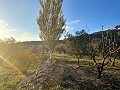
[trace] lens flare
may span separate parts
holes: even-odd
[[[2,56],[0,54],[0,58],[9,64],[9,66],[10,66],[20,74],[24,77],[26,77],[22,72],[11,63],[6,59]]]

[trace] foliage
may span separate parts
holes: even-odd
[[[65,54],[66,53],[65,49],[65,45],[62,43],[61,43],[57,45],[54,50],[55,50],[55,52],[60,54],[63,53]]]
[[[107,90],[111,90],[116,89],[114,90],[119,90],[120,84],[120,62],[119,58],[115,58],[115,67],[112,67],[110,62],[111,62],[117,54],[119,54],[120,48],[119,50],[120,42],[120,38],[116,35],[120,33],[116,31],[117,33],[110,31],[108,37],[106,31],[103,31],[104,35],[104,41],[105,47],[110,47],[104,49],[105,55],[109,54],[107,57],[107,59],[105,59],[104,65],[105,65],[102,72],[102,77],[98,80],[96,75],[98,72],[96,66],[102,67],[103,60],[102,53],[103,49],[103,45],[101,42],[100,37],[102,37],[101,32],[95,34],[91,34],[87,35],[88,34],[82,35],[79,32],[76,36],[70,35],[71,38],[66,38],[66,43],[62,43],[65,41],[61,41],[56,47],[55,50],[56,50],[53,55],[54,60],[54,65],[50,65],[53,68],[51,72],[49,67],[46,68],[49,70],[43,73],[39,73],[37,76],[43,75],[49,78],[45,79],[48,83],[47,85],[43,85],[46,90],[77,90],[81,89],[86,90],[86,89],[95,90],[103,90],[103,89]],[[9,39],[0,40],[0,55],[4,57],[7,61],[6,61],[1,58],[0,59],[0,90],[16,90],[18,85],[18,84],[27,79],[26,78],[26,77],[30,77],[32,75],[36,75],[35,72],[41,71],[45,69],[40,67],[44,66],[47,59],[47,49],[43,46],[42,45],[40,41],[38,42],[33,41],[31,42],[14,42],[15,40],[9,38]],[[76,58],[75,58],[71,56],[74,50],[78,50],[76,49],[81,47],[85,47],[84,48],[79,50],[82,51],[86,51],[80,53],[82,59],[80,59],[81,65],[81,67],[79,67],[75,64],[77,63]],[[84,57],[89,55],[85,52],[89,50],[86,50],[86,46],[92,53],[94,53],[90,56],[95,55],[95,60],[97,64],[97,65],[91,60],[87,60],[89,59]],[[63,53],[59,54],[56,53],[57,50],[61,52],[65,48],[68,54],[67,50],[71,50],[69,54],[71,54],[69,56]],[[55,76],[60,78],[57,80],[55,79],[49,80]],[[88,38],[88,37],[90,36],[90,42]],[[110,60],[110,55],[111,53],[111,61]],[[74,47],[72,47],[68,45],[72,45]],[[67,45],[69,46],[67,49]],[[109,53],[109,49],[111,52]],[[42,82],[44,83],[44,79]],[[10,66],[13,65],[14,67]],[[17,68],[18,70],[14,69]],[[90,45],[90,47],[87,46]],[[89,42],[90,44],[87,43]],[[53,74],[48,74],[51,73]]]
[[[107,66],[104,71],[103,74],[104,75],[103,82],[105,84],[101,84],[101,82],[98,83],[98,80],[96,80],[96,71],[94,67],[93,68],[94,63],[90,60],[90,61],[86,59],[80,59],[81,61],[81,68],[78,68],[76,64],[76,59],[74,58],[72,58],[64,54],[53,54],[54,56],[53,58],[56,60],[54,64],[55,65],[52,65],[53,70],[52,71],[52,77],[55,75],[56,76],[60,78],[56,82],[54,78],[53,81],[49,81],[51,78],[51,77],[46,80],[48,80],[49,84],[45,86],[47,89],[48,90],[52,89],[54,90],[58,89],[69,90],[74,90],[82,88],[83,90],[88,89],[93,89],[91,90],[98,89],[104,89],[104,88],[112,90],[113,88],[118,89],[119,85],[119,70],[111,69],[109,71],[110,66]],[[41,52],[35,50],[35,51],[32,49],[36,49],[26,44],[23,45],[22,42],[20,43],[16,43],[13,48],[9,48],[9,52],[6,57],[6,58],[9,57],[8,61],[13,64],[27,77],[31,77],[30,76],[35,74],[35,72],[39,71],[41,67],[46,63],[42,62],[46,60],[47,59],[43,56],[46,56],[46,53],[45,55]],[[15,90],[19,83],[26,79],[23,75],[18,73],[17,71],[12,68],[6,63],[4,62],[2,67],[0,64],[0,89],[7,90]],[[119,64],[120,64],[119,60],[116,61],[116,65],[119,69]],[[51,74],[45,74],[45,76],[49,75]],[[50,70],[48,73],[51,72]],[[6,46],[9,47],[9,45]],[[27,89],[22,89],[25,90]],[[48,69],[50,69],[49,67]],[[42,68],[41,70],[43,70]],[[70,80],[70,84],[69,82]],[[39,44],[38,45],[39,47]],[[37,58],[38,57],[40,58]]]
[[[71,35],[72,34],[67,34],[67,39],[64,41],[66,41],[65,45],[67,54],[75,56],[77,59],[78,57],[78,66],[79,64],[79,58],[83,56],[87,55],[87,51],[86,53],[87,49],[86,51],[88,41],[87,37],[88,39],[88,34],[84,31],[86,30],[80,30],[82,31],[77,31],[75,36]]]
[[[62,12],[63,13],[61,9],[63,0],[40,0],[41,8],[39,15],[39,17],[37,19],[37,24],[39,25],[40,31],[40,37],[44,44],[44,46],[46,46],[50,52],[50,60],[52,57],[52,53],[53,49],[57,44],[61,35],[65,30],[64,24],[65,26],[65,21],[63,17],[63,16]]]

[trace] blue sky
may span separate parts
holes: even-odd
[[[120,4],[120,0],[64,0],[62,9],[63,9],[65,19],[67,20],[66,24],[66,28],[70,33],[74,34],[74,32],[82,29],[86,29],[86,23],[90,31],[90,33],[99,31],[101,29],[101,25],[104,25],[105,28],[108,28],[113,27],[119,24],[120,24],[120,10],[119,6]],[[0,0],[0,38],[4,38],[13,37],[18,41],[26,41],[35,40],[33,41],[39,40],[39,31],[40,33],[38,26],[36,22],[36,18],[38,17],[40,8],[39,0]]]

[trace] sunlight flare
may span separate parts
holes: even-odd
[[[10,66],[20,74],[24,77],[26,77],[22,72],[11,63],[6,59],[2,56],[0,54],[0,58],[9,64],[9,66]]]

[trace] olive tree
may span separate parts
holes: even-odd
[[[39,15],[37,19],[37,23],[39,27],[40,31],[40,35],[39,35],[41,39],[43,42],[44,46],[48,49],[49,49],[50,57],[51,62],[52,60],[52,53],[54,48],[57,44],[59,40],[59,39],[64,31],[65,31],[65,23],[66,19],[65,21],[63,14],[62,9],[61,10],[63,0],[40,0],[41,9],[39,13]]]
[[[65,35],[68,37],[65,39],[66,41],[65,49],[67,54],[75,56],[78,60],[77,61],[78,66],[79,66],[79,62],[81,61],[79,61],[82,56],[85,56],[89,53],[85,52],[88,50],[86,50],[88,42],[88,38],[87,40],[88,34],[84,31],[86,30],[80,30],[82,31],[77,31],[75,32],[75,36],[70,34]]]

